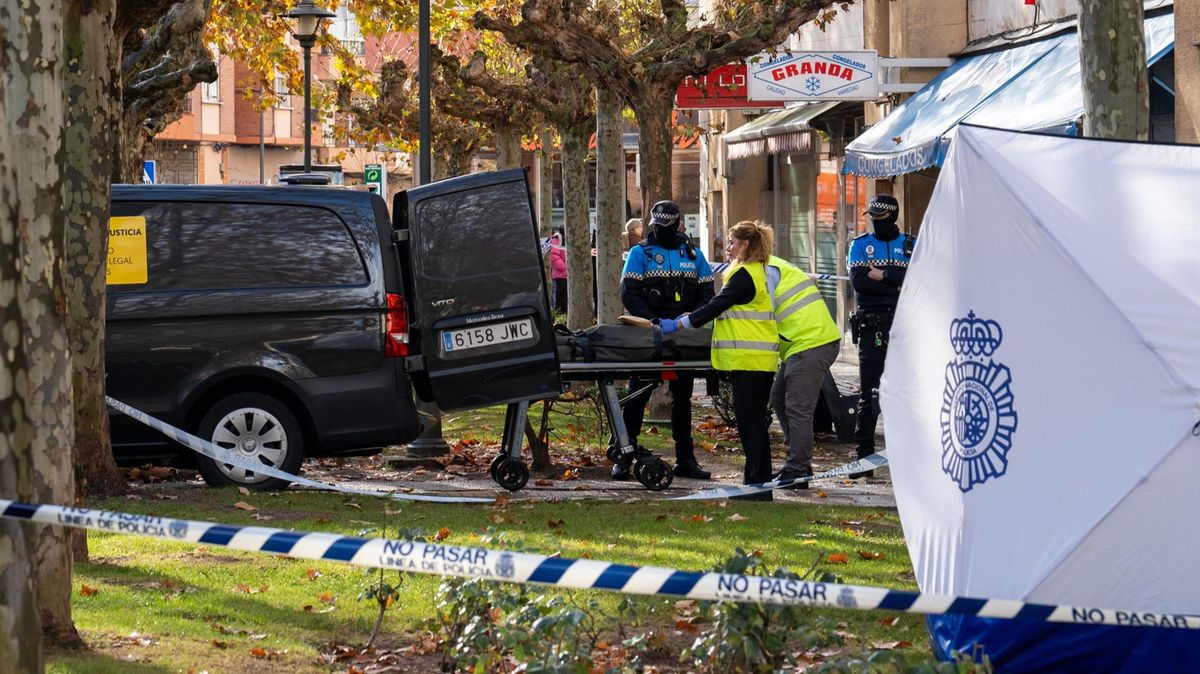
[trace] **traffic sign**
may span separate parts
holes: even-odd
[[[150,184],[154,184],[157,182],[156,173],[156,160],[144,160],[143,165],[143,183]]]
[[[364,183],[374,192],[382,196],[386,197],[386,174],[382,164],[366,164],[364,168]]]

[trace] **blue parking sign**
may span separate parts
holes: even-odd
[[[150,184],[154,184],[157,182],[156,177],[156,160],[144,160],[143,165],[143,183]]]

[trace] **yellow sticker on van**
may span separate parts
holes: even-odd
[[[107,256],[106,283],[110,285],[127,284],[142,284],[148,281],[146,226],[146,219],[141,216],[110,217]]]

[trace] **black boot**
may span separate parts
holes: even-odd
[[[793,471],[785,468],[772,478],[780,481],[807,477],[813,476],[811,465],[799,471]],[[795,483],[784,488],[793,489],[808,489],[810,481],[804,481]]]
[[[870,478],[874,477],[874,470],[866,470],[868,471],[863,471],[852,473],[848,475],[848,479]],[[862,459],[876,452],[872,448],[866,449],[860,448],[857,451],[858,459]]]
[[[698,463],[694,457],[678,458],[673,470],[675,476],[704,480],[711,479],[711,473],[703,469]]]
[[[610,479],[622,481],[629,480],[632,476],[630,463],[617,462],[613,467],[611,473]]]

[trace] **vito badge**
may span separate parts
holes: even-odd
[[[999,322],[978,318],[972,310],[966,317],[953,320],[950,327],[950,341],[958,357],[946,367],[946,379],[940,416],[942,447],[942,468],[964,493],[994,477],[998,478],[1006,473],[1013,434],[1017,428],[1018,416],[1014,409],[1010,369],[992,358],[1002,341],[1003,333]]]

